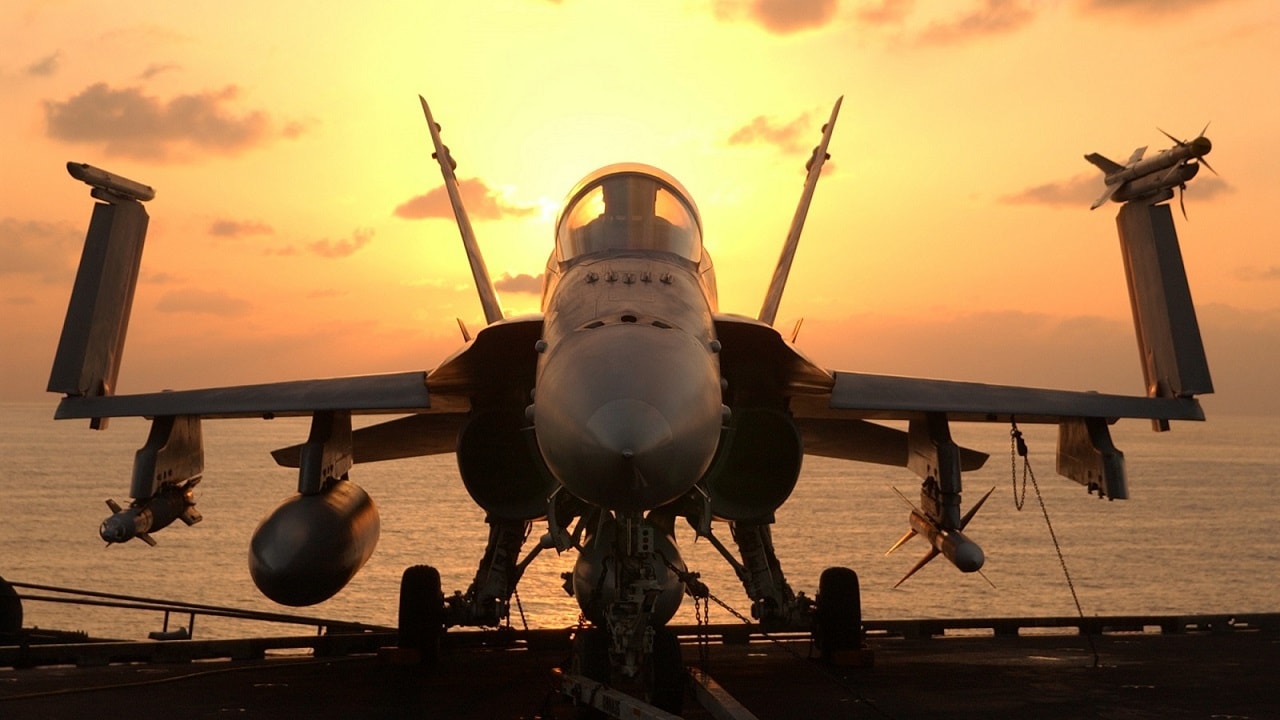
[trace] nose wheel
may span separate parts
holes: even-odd
[[[653,647],[642,674],[642,679],[646,701],[657,708],[676,715],[682,714],[687,677],[682,654],[677,636],[668,627],[656,628],[653,639]]]

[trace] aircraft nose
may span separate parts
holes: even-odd
[[[651,404],[632,398],[618,398],[605,403],[589,417],[585,427],[589,439],[594,441],[595,449],[607,456],[611,455],[629,462],[636,461],[637,456],[643,459],[672,441],[671,427],[661,412]]]
[[[599,328],[567,336],[547,357],[537,385],[534,418],[536,437],[547,466],[568,491],[593,504],[619,511],[640,511],[657,507],[686,493],[706,470],[718,444],[721,421],[719,382],[714,356],[694,338],[677,330],[631,325]]]

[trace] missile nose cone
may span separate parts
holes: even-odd
[[[121,543],[127,541],[130,537],[128,531],[131,527],[122,522],[119,515],[114,515],[105,519],[100,526],[100,535],[103,540],[109,543]]]
[[[981,569],[985,561],[984,551],[974,542],[963,542],[956,547],[951,558],[954,565],[963,572],[970,573]]]

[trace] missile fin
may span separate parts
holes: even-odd
[[[1125,167],[1097,153],[1091,153],[1084,156],[1086,160],[1100,169],[1104,174],[1109,175],[1123,171]]]
[[[150,533],[137,533],[135,537],[142,540],[154,548],[158,543],[151,537]]]
[[[902,585],[907,580],[918,571],[930,562],[940,554],[936,549],[931,548],[921,559],[916,565],[912,567],[902,579],[892,587],[895,589]]]
[[[1106,186],[1102,195],[1092,204],[1090,209],[1096,209],[1107,202],[1112,199],[1116,192],[1123,183],[1114,183]]]
[[[986,493],[962,518],[958,529],[963,530],[978,511],[995,490],[994,485],[993,488]]]
[[[1141,160],[1145,153],[1147,146],[1141,146],[1133,151],[1126,163],[1126,165],[1131,165]]]
[[[201,513],[193,506],[188,506],[184,512],[178,517],[188,526],[194,525],[203,519]]]
[[[915,529],[910,529],[884,554],[887,556],[892,553],[918,534]]]

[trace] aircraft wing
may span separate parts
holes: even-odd
[[[536,360],[534,345],[541,332],[541,317],[504,319],[480,331],[469,343],[430,372],[421,371],[115,396],[67,396],[60,403],[55,414],[56,419],[185,416],[205,418],[264,418],[311,415],[317,412],[348,411],[354,414],[413,414],[352,431],[353,462],[360,463],[453,452],[473,398],[523,392],[532,387]],[[300,444],[272,452],[277,462],[285,467],[298,467]]]
[[[907,465],[908,433],[871,420],[916,421],[940,415],[951,421],[972,422],[1064,423],[1095,418],[1109,423],[1121,417],[1157,420],[1204,420],[1200,403],[1191,397],[1154,398],[835,371],[817,365],[771,327],[748,317],[716,315],[717,332],[722,345],[721,368],[730,388],[749,384],[785,399],[803,439],[805,454],[900,466]],[[980,468],[986,455],[961,447],[961,470]]]
[[[55,419],[100,418],[137,416],[146,417],[187,415],[208,418],[232,418],[298,416],[309,415],[317,411],[348,410],[358,413],[405,413],[430,407],[426,381],[428,373],[420,372],[296,381],[276,383],[116,396],[68,396],[61,401],[55,413]]]
[[[817,402],[811,397],[800,399],[798,410],[820,414],[826,412],[846,412],[860,418],[906,420],[920,418],[929,413],[944,413],[951,421],[988,422],[1057,423],[1074,418],[1132,418],[1156,420],[1204,420],[1203,409],[1194,398],[1154,398],[928,379],[859,373],[835,372],[830,393]]]
[[[354,430],[352,434],[353,463],[364,463],[454,452],[460,431],[467,419],[473,397],[526,395],[533,386],[536,363],[535,343],[541,335],[541,316],[529,316],[501,320],[483,329],[463,348],[426,375],[426,385],[433,399],[430,410]],[[272,451],[277,464],[288,467],[298,467],[300,444]]]

